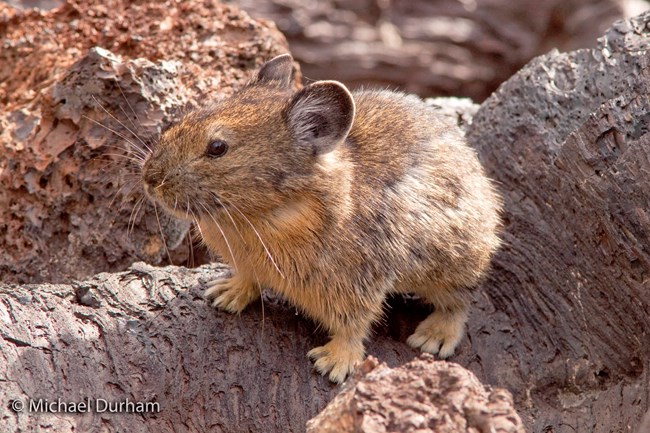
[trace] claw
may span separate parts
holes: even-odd
[[[259,291],[251,284],[247,283],[235,275],[235,276],[218,280],[213,282],[211,287],[206,290],[205,295],[213,307],[222,310],[235,314],[241,313],[246,307],[249,304],[260,296]]]
[[[328,375],[330,381],[337,383],[342,383],[345,379],[353,370],[356,364],[363,360],[364,352],[362,343],[335,337],[329,342],[323,346],[317,347],[309,351],[307,355],[314,363],[316,370],[323,375]]]
[[[440,311],[436,310],[420,324],[412,335],[407,339],[407,343],[413,347],[429,353],[436,354],[441,358],[447,358],[454,354],[455,349],[463,337],[465,323],[467,319],[467,312],[464,310],[460,311],[448,312]]]

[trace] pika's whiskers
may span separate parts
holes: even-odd
[[[211,192],[211,195],[216,201],[223,209],[229,218],[233,225],[233,226],[239,235],[241,240],[245,242],[243,235],[239,229],[237,224],[229,211],[222,201],[218,197],[215,193]],[[257,271],[253,267],[253,274],[255,282],[259,292],[262,308],[262,332],[264,332],[265,315],[265,311],[264,304],[262,297],[262,287]]]
[[[114,80],[124,100],[135,117],[139,125],[143,124],[138,115],[128,100],[121,86],[117,80]],[[127,116],[121,106],[120,108],[125,115],[125,117],[129,119],[134,129],[137,129],[136,125],[132,121],[129,116]],[[144,141],[140,140],[150,154],[153,146],[148,146]],[[148,134],[147,140],[150,144],[153,143],[152,135]]]
[[[135,142],[129,140],[128,142],[142,155],[145,157],[151,153],[151,149],[147,145],[135,132],[128,127],[121,121],[100,104],[93,94],[92,96],[93,100],[94,100],[98,107],[102,109],[106,114],[117,122],[125,129],[130,133],[145,147],[144,149],[136,144]],[[144,150],[147,148],[148,152]]]
[[[144,160],[138,157],[121,154],[111,153],[104,153],[104,154],[100,156],[109,156],[126,159],[127,161],[132,162],[139,166],[143,166]]]
[[[227,208],[224,204],[218,197],[215,193],[211,192],[210,193],[210,194],[215,201],[222,207],[226,214],[229,218],[233,225],[233,226],[239,235],[243,242],[245,239],[239,229],[237,224],[230,213]]]
[[[200,203],[201,207],[205,210],[206,214],[210,217],[215,224],[222,236],[230,253],[233,263],[233,265],[236,271],[238,269],[235,256],[225,233],[220,225],[206,206],[202,203]]]
[[[121,133],[110,127],[83,114],[81,116],[86,119],[102,127],[118,136],[124,140],[134,149],[135,153],[142,157],[143,162],[148,155],[130,139]],[[142,166],[142,164],[139,165]]]
[[[276,270],[284,280],[285,276],[278,266],[266,245],[262,239],[261,235],[251,222],[240,210],[233,202],[228,203],[239,213],[250,226],[253,231],[256,235],[264,249],[269,259]]]
[[[127,199],[131,194],[140,184],[137,182],[129,182],[126,184],[121,186],[117,192],[113,196],[109,204],[109,208],[111,208],[115,202],[115,201],[119,194],[121,197],[121,202],[120,206],[117,211],[118,213],[122,210],[125,203],[126,203]],[[143,198],[141,193],[139,194],[140,198]],[[129,190],[124,191],[127,187]]]
[[[173,265],[173,263],[166,241],[160,220],[158,211],[157,206],[157,205],[154,201],[154,211],[158,225],[161,238],[169,263]]]

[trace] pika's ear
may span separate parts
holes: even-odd
[[[352,126],[355,114],[355,104],[351,94],[342,83],[335,81],[319,81],[303,88],[294,95],[284,112],[285,120],[289,128],[299,145],[310,146],[315,155],[328,153],[345,140]]]
[[[289,54],[282,54],[268,61],[261,67],[253,81],[254,84],[265,84],[277,86],[283,88],[287,88],[291,85],[291,80],[293,64],[293,57]]]

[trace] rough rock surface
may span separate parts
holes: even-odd
[[[307,423],[307,433],[459,433],[463,432],[524,433],[523,425],[513,406],[512,396],[504,389],[487,390],[472,373],[457,364],[441,361],[435,361],[433,356],[426,354],[396,369],[389,368],[372,357],[367,358],[345,385],[344,390],[337,395],[320,414]]]
[[[650,404],[650,140],[647,127],[650,116],[650,13],[629,20],[616,23],[599,42],[598,48],[565,53],[551,52],[532,61],[482,104],[468,130],[469,141],[476,147],[503,195],[505,206],[504,246],[494,262],[494,272],[485,287],[486,307],[494,310],[489,327],[500,330],[498,334],[479,335],[479,341],[472,339],[478,361],[475,366],[461,362],[487,383],[499,385],[513,392],[517,408],[524,411],[532,432],[585,432],[604,433],[633,431]]]
[[[555,48],[564,51],[595,46],[595,41],[615,20],[635,15],[648,8],[648,4],[640,0],[383,0],[324,0],[314,1],[292,0],[231,0],[253,16],[274,20],[288,39],[292,53],[301,65],[304,74],[311,79],[338,79],[350,85],[365,85],[396,86],[422,96],[466,96],[480,102],[490,95],[494,89],[534,57]]]
[[[271,23],[256,21],[234,7],[211,1],[202,2],[92,1],[70,1],[48,13],[36,10],[20,11],[0,3],[0,36],[3,42],[0,59],[0,151],[0,281],[33,282],[60,282],[107,270],[123,269],[138,258],[158,264],[170,254],[174,263],[185,263],[188,257],[188,227],[160,215],[147,203],[139,203],[134,173],[139,152],[134,147],[150,146],[159,129],[186,108],[210,98],[230,93],[243,84],[264,60],[287,50],[286,41]],[[161,240],[161,225],[167,242]]]
[[[313,371],[306,354],[308,350],[325,342],[327,337],[315,331],[316,326],[276,299],[265,297],[264,303],[256,302],[239,316],[215,311],[202,297],[208,282],[218,277],[224,266],[210,265],[191,269],[171,267],[157,268],[137,262],[129,271],[111,274],[105,273],[72,285],[50,285],[0,286],[0,403],[4,409],[0,417],[0,432],[22,431],[61,432],[74,431],[177,432],[303,432],[308,419],[318,413],[339,390]],[[415,330],[414,318],[424,319],[428,311],[419,308],[404,310],[397,301],[392,324],[377,329],[377,344],[370,348],[370,353],[392,366],[407,362],[417,353],[405,344],[406,333]],[[30,399],[70,402],[101,399],[111,402],[158,402],[161,412],[113,414],[94,410],[81,414],[35,413],[28,410]],[[26,405],[22,413],[10,411],[14,399]]]

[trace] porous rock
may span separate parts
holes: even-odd
[[[103,271],[123,269],[138,258],[153,263],[168,261],[188,263],[191,240],[187,225],[170,219],[140,199],[137,177],[138,149],[152,146],[160,129],[192,106],[231,93],[247,81],[255,69],[268,58],[287,51],[286,41],[272,23],[254,20],[236,8],[213,1],[198,2],[96,1],[68,1],[52,11],[18,10],[0,2],[0,37],[4,43],[0,55],[0,136],[0,282],[61,282]]]
[[[307,433],[472,433],[476,432],[505,433],[524,433],[524,427],[514,407],[511,395],[504,389],[486,389],[473,373],[456,364],[442,361],[435,361],[433,356],[425,354],[417,359],[395,369],[390,368],[371,357],[367,358],[345,385],[344,389],[334,398],[322,412],[307,423]]]
[[[73,284],[0,285],[0,400],[3,410],[0,420],[0,432],[35,431],[56,433],[69,431],[150,432],[154,433],[239,432],[281,433],[304,432],[307,420],[319,412],[339,390],[324,377],[316,373],[306,355],[308,350],[325,342],[328,337],[316,331],[316,326],[295,313],[292,308],[278,299],[266,295],[239,315],[216,312],[202,296],[210,281],[222,276],[227,269],[218,263],[194,268],[171,267],[159,268],[139,262],[120,273],[101,273]],[[368,351],[393,367],[408,361],[417,353],[404,343],[405,334],[398,340],[387,338],[388,334],[412,332],[415,326],[411,319],[425,317],[428,311],[415,305],[407,310],[398,305],[394,308],[398,312],[390,326],[377,330],[382,337]],[[157,403],[142,413],[109,412],[96,405],[103,401],[117,404],[128,401],[135,403]],[[39,401],[66,405],[89,401],[93,406],[81,413],[39,410]],[[15,410],[14,401],[24,405],[22,412]]]

